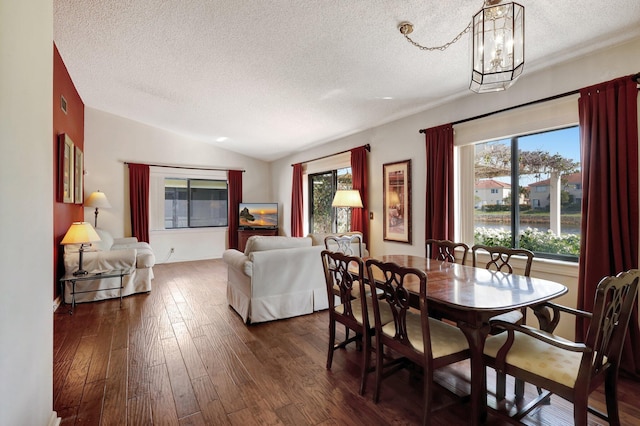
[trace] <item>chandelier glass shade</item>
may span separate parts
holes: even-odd
[[[522,73],[524,66],[524,7],[515,2],[503,3],[487,0],[484,7],[473,17],[472,28],[472,75],[470,90],[479,93],[483,93],[504,90],[511,86]]]

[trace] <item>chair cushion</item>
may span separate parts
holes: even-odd
[[[393,315],[387,303],[379,303],[380,310],[381,322],[383,325],[393,321]],[[358,298],[351,301],[352,311],[354,316],[361,325],[363,322],[361,302]],[[369,323],[372,328],[375,324],[374,313],[372,303],[373,303],[368,295],[367,308]],[[340,314],[344,314],[344,303],[335,307],[335,311]]]
[[[522,333],[516,331],[513,344],[506,356],[506,363],[570,387],[575,385],[582,356],[582,352],[573,352],[556,347]],[[486,339],[484,350],[485,354],[494,358],[506,340],[508,333],[504,332]],[[552,336],[556,339],[571,342],[556,336]]]
[[[468,349],[468,341],[460,329],[444,322],[429,317],[430,336],[432,353],[434,359],[453,354]],[[420,352],[424,352],[424,344],[420,314],[408,310],[407,315],[407,332],[409,340],[413,348]],[[395,336],[395,323],[393,322],[383,326],[382,332],[389,337]]]
[[[114,243],[114,240],[110,233],[100,228],[96,228],[95,230],[101,240],[97,242],[92,243],[92,247],[93,247],[100,251],[109,251]]]
[[[518,323],[519,321],[523,319],[523,315],[521,311],[519,310],[512,310],[514,311],[507,312],[496,316],[491,318],[490,321],[496,320],[500,320],[506,322],[508,322],[514,324]]]

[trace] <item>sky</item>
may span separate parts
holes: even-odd
[[[570,159],[576,162],[580,163],[580,150],[579,127],[576,126],[568,128],[519,137],[519,149],[522,151],[532,151],[539,150],[546,151],[553,155],[558,154],[565,158]],[[538,180],[533,176],[521,176],[520,185],[528,185]],[[510,177],[497,177],[496,180],[509,183]],[[542,175],[539,179],[546,179],[550,177]],[[505,139],[504,142],[509,143],[510,139]]]

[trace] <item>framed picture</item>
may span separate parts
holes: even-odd
[[[412,240],[411,207],[411,160],[405,160],[403,161],[383,164],[383,198],[384,214],[383,239],[387,241],[393,241],[411,244]]]
[[[74,200],[75,204],[83,204],[83,153],[81,149],[75,146],[74,151]]]
[[[73,203],[74,201],[74,152],[74,145],[72,140],[65,134],[59,134],[59,201],[66,203]]]

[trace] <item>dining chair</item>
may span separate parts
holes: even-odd
[[[456,249],[462,249],[462,255],[459,263],[464,265],[468,254],[469,247],[466,243],[456,242],[449,240],[426,239],[425,244],[426,257],[438,260],[447,261],[447,262],[456,263]]]
[[[471,248],[472,254],[472,263],[474,267],[483,267],[487,269],[513,274],[512,256],[520,256],[525,258],[524,269],[522,275],[529,277],[531,272],[534,253],[529,250],[520,248],[511,248],[500,246],[491,246],[476,244]],[[509,322],[516,324],[522,324],[526,323],[526,307],[519,310],[510,311],[492,318],[492,320],[499,320]],[[497,371],[496,374],[496,394],[499,399],[503,399],[505,395],[506,375]],[[515,381],[515,394],[518,399],[524,395],[524,381],[517,379]],[[487,261],[480,261],[479,256],[482,252],[489,256]],[[503,330],[492,329],[492,334],[497,334]],[[539,388],[537,393],[542,394]]]
[[[364,265],[361,258],[327,250],[321,252],[327,291],[329,299],[329,341],[326,368],[331,369],[334,351],[341,348],[345,348],[349,343],[355,342],[358,349],[362,352],[360,395],[364,394],[366,387],[367,375],[370,370],[372,346],[371,339],[375,331],[374,325],[370,320],[373,316],[372,306],[368,303],[372,298],[354,298],[353,293],[354,286],[359,288],[359,293],[364,295]],[[356,335],[350,338],[348,332],[345,332],[345,340],[336,344],[336,323],[342,323],[347,330],[353,330]],[[385,324],[392,321],[391,313],[388,309],[381,312],[381,323]],[[333,302],[337,298],[337,303]]]
[[[543,305],[553,310],[553,318],[559,318],[560,312],[572,314],[577,317],[591,319],[584,343],[573,342],[554,335],[550,332],[497,320],[492,325],[507,331],[486,341],[484,351],[485,363],[500,371],[536,385],[547,390],[515,416],[515,420],[519,420],[550,394],[556,394],[574,404],[574,425],[587,425],[588,411],[614,425],[620,425],[617,400],[617,379],[622,350],[629,322],[637,296],[640,270],[635,269],[602,279],[596,288],[593,312],[589,313],[548,302]],[[588,406],[589,395],[604,383],[607,414]]]
[[[363,250],[362,235],[353,233],[355,234],[330,235],[325,237],[324,241],[325,247],[328,250],[354,256],[363,257]]]
[[[467,339],[459,328],[429,317],[428,306],[426,295],[427,275],[419,269],[403,267],[391,262],[382,262],[375,259],[366,259],[368,286],[381,288],[384,294],[380,299],[371,297],[376,337],[375,349],[376,357],[374,403],[379,401],[382,379],[410,365],[420,365],[424,372],[424,404],[422,424],[427,426],[430,421],[434,369],[469,358],[470,352]],[[409,283],[419,283],[419,309],[411,308],[409,302],[409,292],[405,286]],[[382,314],[384,307],[392,312],[392,321],[384,325]],[[392,350],[398,356],[385,362],[384,347]]]

